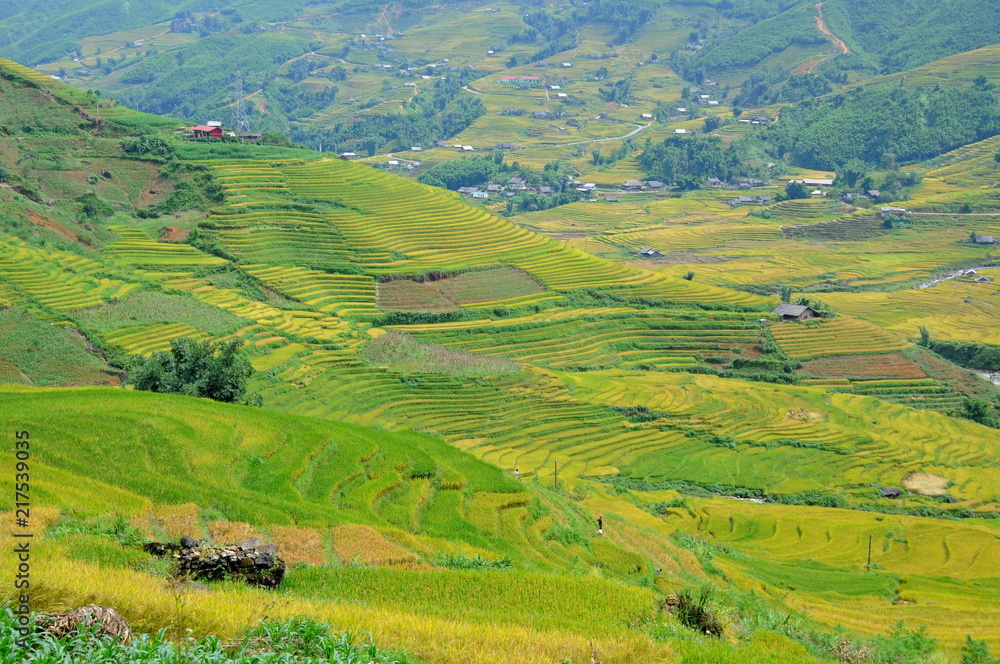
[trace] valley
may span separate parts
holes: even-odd
[[[214,635],[230,650],[260,641],[253,628],[306,617],[334,634],[368,632],[379,646],[364,662],[774,662],[979,663],[969,652],[1000,652],[1000,388],[989,380],[1000,339],[996,236],[1000,237],[999,51],[988,35],[996,11],[980,2],[982,27],[957,17],[931,37],[939,10],[915,9],[906,28],[884,13],[883,1],[497,4],[247,2],[150,4],[118,16],[120,31],[95,26],[120,9],[89,1],[74,15],[27,21],[28,4],[0,15],[0,256],[0,412],[11,430],[30,432],[35,611],[57,612],[92,603],[115,608],[136,633],[162,634],[171,644]],[[186,537],[221,544],[256,538],[274,545],[288,569],[280,589],[180,578],[141,546]],[[227,403],[136,383],[185,344],[230,345],[245,363],[245,393]],[[192,126],[217,120],[234,136],[194,138]],[[234,105],[245,105],[252,135],[236,136]],[[898,32],[886,45],[853,15]],[[14,534],[4,533],[3,569],[15,569]],[[231,97],[235,72],[246,76],[246,99]],[[21,472],[12,454],[0,461],[4,479]],[[41,36],[58,28],[66,44]]]

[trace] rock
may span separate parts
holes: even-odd
[[[187,536],[183,536],[180,541],[180,545],[185,549],[193,549],[199,545],[199,541],[193,537]]]
[[[248,584],[267,588],[280,586],[286,572],[286,564],[277,554],[277,547],[273,545],[260,545],[260,538],[248,538],[239,542],[222,546],[207,545],[194,540],[194,546],[189,547],[171,543],[149,543],[143,548],[152,554],[176,559],[178,571],[194,578],[206,580],[217,580],[230,578],[241,579]],[[183,545],[192,543],[184,539]]]

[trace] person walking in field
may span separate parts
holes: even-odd
[[[603,536],[603,516],[599,515],[597,518],[598,529],[597,532],[598,535]]]
[[[515,479],[519,479],[519,472],[517,468],[515,468],[513,472]]]

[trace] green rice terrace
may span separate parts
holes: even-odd
[[[962,658],[1000,645],[1000,389],[957,359],[963,341],[986,355],[999,344],[994,255],[973,238],[998,229],[991,190],[1000,180],[1000,142],[988,136],[912,166],[922,174],[903,187],[913,214],[895,227],[870,208],[823,198],[734,206],[715,189],[639,194],[621,203],[575,202],[516,215],[373,165],[276,141],[186,140],[179,121],[134,111],[7,60],[0,62],[0,418],[31,436],[32,609],[52,613],[92,603],[115,608],[137,633],[162,634],[164,647],[222,648],[265,643],[255,629],[305,616],[339,633],[370,633],[379,646],[361,661],[448,663],[986,663]],[[652,2],[651,12],[621,42],[622,62],[600,56],[616,35],[601,15],[580,29],[577,44],[616,71],[662,42],[682,48],[672,66],[703,79],[728,58],[732,85],[776,62],[810,69],[835,56],[813,3],[762,17],[755,34],[788,24],[800,38],[751,53],[741,41],[697,53],[738,23],[730,16],[690,38],[690,11],[707,20],[717,9]],[[246,358],[247,396],[240,404],[135,389],[135,375],[190,341],[229,344]],[[194,583],[141,545],[186,537],[222,544],[257,538],[275,546],[288,571],[277,589],[251,588],[235,578]],[[283,40],[291,55],[340,62],[352,49],[304,41],[305,26],[343,20],[310,7],[284,30],[280,12],[257,24],[261,44]],[[520,114],[456,128],[457,140],[500,136],[506,122],[537,142],[524,161],[543,160],[556,129],[528,131]],[[952,53],[942,45],[931,59],[876,50],[860,26],[847,44],[873,62],[903,62],[930,77]],[[680,82],[661,60],[630,117],[679,103]],[[440,48],[420,17],[389,4],[375,12],[389,35],[394,21],[413,28],[398,48]],[[200,39],[136,24],[128,42],[161,43],[166,55]],[[490,78],[463,79],[491,110],[514,91]],[[517,35],[517,6],[504,4],[474,24]],[[603,184],[641,167],[631,155],[583,174]],[[602,118],[559,138],[603,139]],[[15,568],[15,535],[0,531],[4,569]],[[615,104],[614,131],[627,122],[619,100],[587,104],[588,113]],[[119,69],[100,83],[139,95]],[[650,127],[661,142],[692,117]],[[800,299],[810,313],[781,316],[774,308]],[[87,36],[84,61],[111,44]],[[9,453],[0,462],[5,478],[21,472]],[[795,166],[785,179],[831,173]],[[850,3],[828,0],[835,24]],[[516,39],[503,59],[528,54]],[[841,85],[866,87],[852,69]],[[9,490],[0,509],[17,509]],[[9,587],[0,601],[19,601]]]

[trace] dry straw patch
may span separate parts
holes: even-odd
[[[932,496],[938,496],[946,494],[949,481],[947,478],[931,473],[912,473],[903,479],[903,485],[910,490],[923,495]]]
[[[154,505],[146,515],[146,527],[156,536],[171,540],[179,539],[184,536],[201,537],[203,533],[199,520],[199,507],[193,503],[178,505]]]
[[[319,567],[327,562],[327,553],[318,532],[312,529],[306,529],[289,526],[271,526],[269,530],[269,536],[272,542],[278,547],[279,554],[287,563],[295,563],[300,562]]]
[[[330,530],[333,552],[341,562],[347,563],[358,562],[366,566],[379,566],[410,565],[416,563],[417,556],[383,537],[378,531],[368,526],[357,524],[344,524]]]
[[[218,543],[228,543],[254,536],[259,536],[258,531],[254,527],[247,523],[243,522],[233,522],[225,520],[216,520],[208,523],[207,528],[212,541]]]

